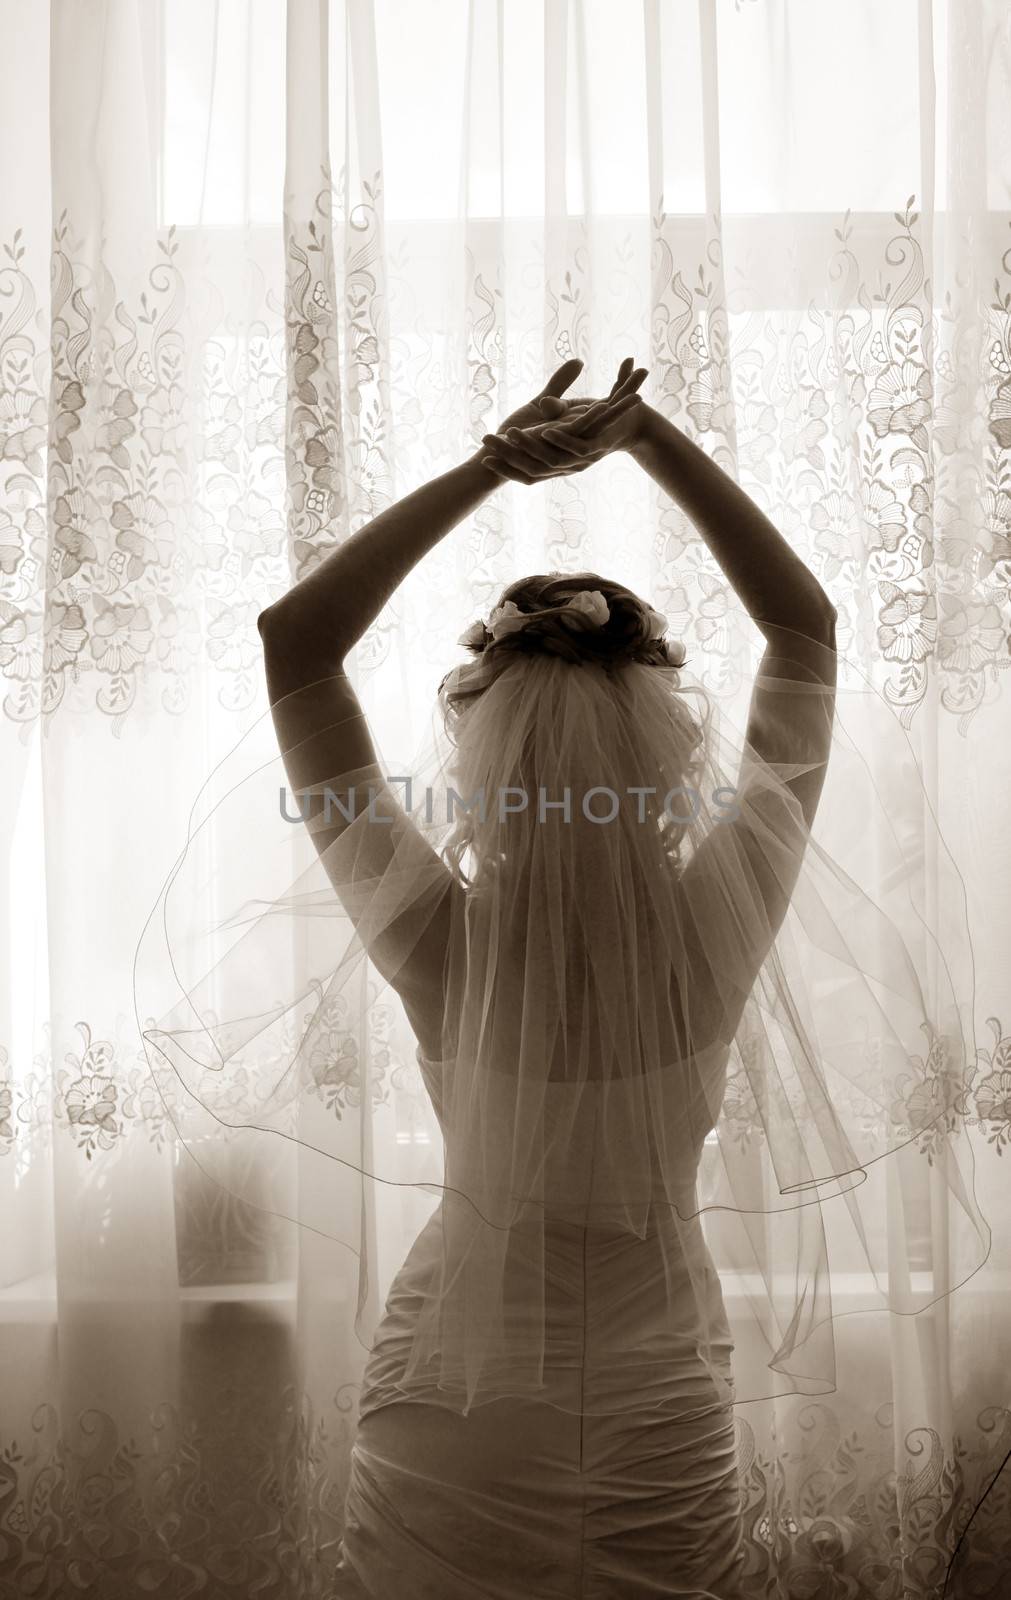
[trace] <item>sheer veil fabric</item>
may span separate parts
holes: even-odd
[[[272,1143],[299,1141],[297,1179],[277,1211],[344,1244],[357,1260],[356,1337],[371,1350],[391,1275],[401,1263],[377,1257],[376,1240],[399,1232],[407,1248],[422,1222],[437,1239],[399,1390],[463,1412],[493,1399],[544,1394],[551,1351],[551,1252],[575,1228],[620,1247],[651,1237],[666,1296],[665,1335],[635,1359],[665,1363],[687,1338],[718,1396],[735,1403],[786,1393],[821,1394],[835,1388],[834,1286],[847,1282],[846,1310],[917,1314],[958,1289],[986,1258],[990,1231],[977,1205],[962,1118],[973,1068],[973,967],[962,882],[935,820],[916,751],[896,715],[855,665],[840,656],[838,688],[759,672],[754,693],[823,697],[831,728],[830,756],[796,747],[781,764],[762,761],[720,701],[688,667],[631,664],[618,671],[538,653],[517,657],[453,713],[446,694],[480,681],[481,659],[453,668],[409,774],[376,762],[292,795],[268,714],[215,767],[194,802],[190,830],[137,948],[135,997],[150,1066],[190,1155],[225,1188],[260,1206],[263,1194],[241,1180]],[[369,1091],[398,981],[424,940],[445,952],[441,1046],[418,1052],[422,1079],[401,1095],[396,1140],[381,1132],[392,1108]],[[944,1261],[920,1249],[925,1167],[948,1188],[957,1240]],[[825,766],[820,808],[808,831],[793,784]],[[895,1272],[896,1228],[905,1238],[910,1272]],[[607,1388],[570,1406],[608,1409]],[[196,911],[214,902],[221,914],[205,926]]]

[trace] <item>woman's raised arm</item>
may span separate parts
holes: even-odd
[[[804,634],[826,645],[837,612],[818,580],[758,506],[711,457],[653,408],[644,404],[636,436],[626,447],[629,453],[682,508],[694,524],[752,618],[767,639],[777,630],[787,629],[789,634]]]
[[[273,657],[277,690],[281,696],[341,665],[418,561],[497,487],[475,455],[404,497],[344,541],[311,572],[259,615],[258,628]]]
[[[353,534],[258,617],[259,631],[272,652],[275,688],[282,695],[339,667],[420,559],[500,485],[498,479],[481,464],[488,451],[483,449],[404,497]],[[514,427],[523,428],[542,417],[540,403],[546,396],[559,399],[579,375],[583,362],[573,358],[556,369],[539,392],[499,424],[500,434]],[[612,407],[602,401],[598,411],[609,416]]]

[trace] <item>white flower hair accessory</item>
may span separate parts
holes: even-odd
[[[507,634],[520,631],[528,620],[528,614],[521,611],[514,601],[505,601],[491,612],[487,622],[487,627],[493,639],[497,640]]]
[[[461,645],[478,652],[483,646],[487,629],[486,624],[480,619],[470,625],[460,637],[457,642]]]
[[[476,652],[482,650],[489,637],[497,641],[508,634],[521,631],[535,618],[550,613],[555,608],[545,608],[532,612],[523,612],[514,601],[507,600],[494,608],[486,620],[478,620],[471,624],[459,638],[458,643]],[[556,614],[565,619],[568,612],[579,627],[584,625],[603,626],[610,618],[610,607],[605,597],[599,590],[583,590],[576,592]],[[679,639],[663,640],[663,649],[670,666],[681,667],[686,658],[684,642]],[[669,620],[653,607],[647,607],[651,641],[661,641]]]
[[[495,641],[508,634],[523,630],[532,619],[551,613],[555,608],[545,608],[532,612],[523,612],[514,601],[507,600],[494,608],[486,621],[475,621],[460,637],[458,642],[468,648],[478,650],[483,646],[487,634]],[[557,614],[563,616],[569,612],[593,625],[602,626],[609,619],[610,609],[604,595],[598,590],[582,590],[573,595]]]
[[[610,610],[607,600],[601,592],[596,590],[582,590],[573,595],[562,609],[563,620],[565,612],[575,613],[585,618],[593,625],[602,626],[609,620]]]
[[[647,607],[647,613],[651,624],[650,639],[656,639],[662,637],[668,626],[668,618],[652,607]]]
[[[646,608],[650,623],[650,641],[660,641],[669,666],[678,668],[684,665],[686,658],[686,648],[683,639],[663,639],[668,623],[668,618],[651,606]]]
[[[684,665],[686,658],[686,649],[683,639],[669,639],[662,642],[669,666],[679,668]]]

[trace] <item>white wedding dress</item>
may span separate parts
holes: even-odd
[[[440,1405],[437,1391],[405,1400],[397,1386],[439,1247],[441,1220],[438,1209],[417,1239],[393,1283],[364,1377],[347,1500],[343,1555],[334,1600],[484,1600],[657,1600],[678,1597],[736,1600],[741,1532],[732,1407],[716,1393],[709,1367],[697,1352],[701,1331],[696,1290],[685,1266],[681,1323],[670,1319],[670,1261],[684,1251],[686,1225],[666,1223],[667,1249],[661,1250],[659,1217],[641,1240],[627,1233],[566,1223],[552,1225],[546,1284],[548,1308],[544,1400],[509,1398],[490,1402],[462,1416]],[[726,1343],[712,1342],[729,1382],[732,1345],[719,1283],[697,1219],[688,1236],[709,1283],[711,1325],[723,1321]],[[520,1313],[525,1292],[536,1306],[539,1285],[518,1271],[510,1286]],[[427,1081],[434,1082],[437,1066],[418,1056]]]

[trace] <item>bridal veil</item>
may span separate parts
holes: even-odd
[[[986,1256],[990,1232],[976,1205],[962,1118],[974,1063],[972,959],[961,880],[946,848],[913,743],[880,693],[841,656],[836,690],[778,675],[757,689],[825,699],[832,735],[828,757],[798,746],[782,764],[761,760],[715,694],[685,665],[633,662],[617,670],[544,652],[512,655],[491,675],[482,657],[452,669],[409,773],[374,767],[334,773],[309,796],[291,793],[269,714],[221,759],[196,798],[190,829],[137,950],[136,1003],[149,1063],[188,1154],[225,1188],[262,1206],[256,1167],[281,1140],[299,1143],[286,1195],[271,1194],[272,1209],[345,1244],[354,1267],[354,1334],[370,1349],[395,1261],[377,1241],[410,1237],[437,1212],[440,1243],[404,1376],[404,1394],[423,1392],[462,1412],[487,1400],[542,1391],[550,1306],[539,1285],[554,1229],[597,1229],[621,1247],[659,1228],[671,1330],[687,1329],[705,1363],[719,1342],[699,1232],[724,1286],[736,1356],[734,1394],[713,1355],[713,1382],[736,1401],[834,1388],[836,1290],[846,1283],[846,1314],[883,1308],[914,1316],[952,1292]],[[395,1059],[397,973],[426,939],[444,951],[444,1022],[417,1064]],[[959,1272],[923,1249],[923,1209],[936,1182],[947,1186],[963,1241]],[[825,766],[820,806],[808,830],[793,785],[812,766]],[[204,926],[192,910],[214,902],[220,915]],[[322,856],[310,836],[328,828]]]

